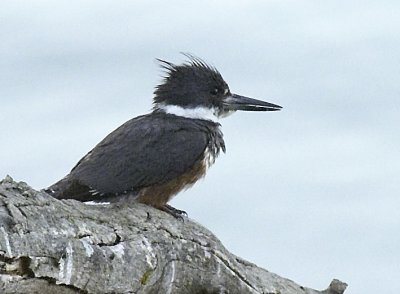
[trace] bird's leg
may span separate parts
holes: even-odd
[[[183,221],[183,216],[187,216],[187,213],[185,211],[177,209],[171,206],[171,205],[166,204],[160,208],[161,210],[166,212],[171,215],[175,217],[175,218]]]

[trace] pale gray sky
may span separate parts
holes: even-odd
[[[191,218],[211,229],[232,252],[272,271],[314,288],[325,288],[334,276],[349,283],[348,294],[400,294],[400,190],[399,186],[400,162],[399,102],[400,86],[400,1],[207,1],[147,1],[140,4],[130,1],[3,1],[0,5],[0,138],[0,178],[8,174],[39,189],[48,186],[65,175],[82,156],[107,134],[125,121],[150,110],[153,87],[161,80],[161,72],[155,62],[156,57],[179,63],[185,59],[179,52],[190,52],[217,66],[233,92],[283,105],[283,111],[276,113],[238,113],[221,121],[227,146],[227,153],[219,158],[204,180],[174,199],[173,205],[188,212]]]

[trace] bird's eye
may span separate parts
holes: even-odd
[[[219,94],[220,91],[219,88],[214,88],[211,92],[212,95],[216,95]]]

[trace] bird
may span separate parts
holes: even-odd
[[[219,119],[238,111],[279,111],[282,106],[232,93],[229,87],[218,70],[200,58],[186,53],[186,60],[178,65],[158,58],[157,60],[164,73],[162,82],[155,87],[152,109],[150,113],[130,119],[108,135],[81,159],[64,178],[44,190],[56,199],[73,199],[84,202],[135,202],[144,203],[180,219],[188,215],[185,211],[174,208],[167,203],[181,191],[188,188],[204,176],[221,152],[225,153],[226,149]]]

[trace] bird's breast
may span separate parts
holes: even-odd
[[[225,153],[225,146],[222,133],[219,127],[217,127],[208,133],[208,142],[207,146],[204,151],[203,156],[204,165],[208,168],[214,163],[219,154],[221,150]]]
[[[215,151],[208,147],[207,147],[204,152],[203,155],[203,163],[206,169],[208,169],[211,165],[215,163],[216,155]]]
[[[139,193],[137,200],[142,203],[144,203],[156,207],[162,207],[175,195],[182,190],[188,188],[205,175],[206,171],[206,166],[203,160],[198,160],[192,167],[192,168],[183,174],[163,184],[150,186],[142,189]]]
[[[207,130],[207,143],[202,154],[187,171],[163,184],[149,186],[140,190],[137,201],[157,207],[162,207],[175,195],[182,190],[192,186],[197,181],[204,176],[207,170],[215,161],[221,150],[225,153],[225,147],[221,131],[218,126],[212,125]]]

